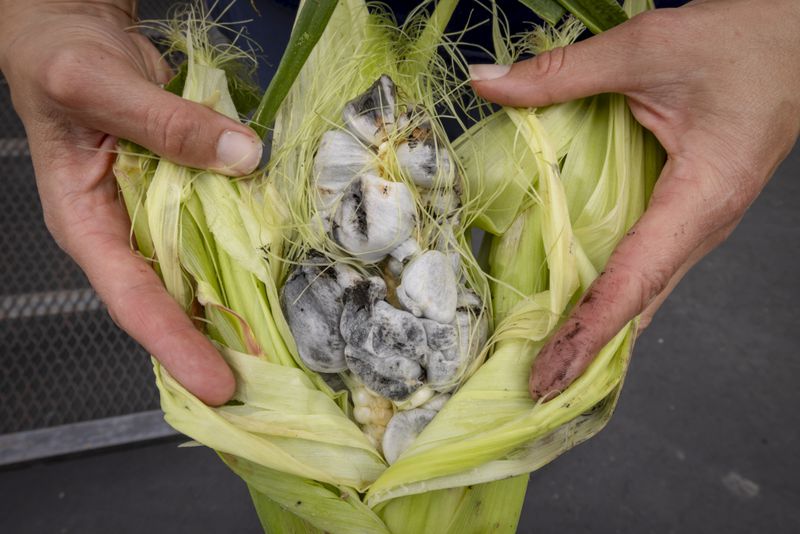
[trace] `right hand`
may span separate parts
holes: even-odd
[[[229,400],[235,389],[234,377],[220,355],[166,291],[154,270],[130,250],[130,223],[111,170],[117,137],[131,140],[176,163],[238,176],[254,171],[260,159],[262,145],[257,135],[246,127],[203,106],[178,97],[158,87],[169,80],[171,72],[149,40],[131,28],[133,1],[82,2],[0,0],[0,67],[10,86],[14,106],[25,125],[46,225],[61,248],[78,263],[105,304],[115,322],[154,355],[177,380],[204,402],[216,406]]]

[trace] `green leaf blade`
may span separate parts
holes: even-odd
[[[523,4],[529,8],[540,18],[552,26],[556,26],[563,17],[566,12],[565,8],[560,5],[556,0],[518,0]]]
[[[258,108],[254,114],[252,127],[263,139],[268,129],[274,120],[280,105],[285,98],[312,50],[322,35],[337,4],[337,0],[306,0],[301,6],[288,45],[275,74],[262,98]]]

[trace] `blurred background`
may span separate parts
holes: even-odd
[[[605,431],[532,475],[518,532],[621,533],[715,532],[800,533],[800,306],[800,148],[796,147],[729,240],[691,271],[638,342],[619,408]],[[56,246],[44,226],[24,131],[13,110],[7,85],[0,75],[0,252],[0,533],[261,532],[244,485],[206,448],[177,448],[185,439],[163,424],[148,355],[115,326],[78,267]],[[294,9],[291,1],[258,3],[267,31],[254,35],[269,62],[260,76],[270,76],[288,36]],[[172,1],[140,1],[142,19],[163,17]]]

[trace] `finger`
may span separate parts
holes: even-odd
[[[162,89],[131,67],[115,62],[100,66],[89,73],[82,59],[75,59],[80,66],[77,71],[51,74],[54,81],[49,88],[50,97],[62,107],[78,123],[121,138],[128,139],[149,149],[163,157],[182,165],[213,170],[229,175],[240,176],[254,171],[260,160],[263,146],[260,139],[251,129],[203,105],[181,98]],[[70,65],[70,60],[62,60],[56,65]]]
[[[638,72],[635,64],[637,48],[630,46],[631,21],[622,25],[580,42],[541,53],[532,58],[509,65],[469,65],[470,75],[474,90],[482,97],[497,104],[519,107],[538,107],[607,92],[625,93],[637,83]]]
[[[667,285],[652,301],[641,314],[638,325],[638,334],[648,327],[656,313],[667,298],[677,286],[689,270],[693,267],[704,257],[723,242],[730,234],[738,223],[727,226],[715,232],[704,241],[700,246],[695,249],[672,277]]]
[[[691,267],[693,267],[702,256],[699,254],[694,258],[690,257],[676,272],[671,278],[666,286],[647,306],[641,313],[637,327],[637,336],[649,326],[655,314],[682,279]]]
[[[729,223],[719,209],[706,208],[707,199],[716,192],[708,190],[713,180],[693,180],[689,178],[696,172],[684,163],[668,160],[655,189],[648,209],[620,243],[611,256],[604,271],[595,281],[565,323],[541,350],[534,363],[530,381],[531,394],[536,398],[550,396],[563,390],[583,372],[603,346],[607,344],[630,320],[644,311],[667,286],[670,280],[706,237]]]
[[[100,188],[85,194],[72,202],[72,209],[81,216],[75,220],[65,247],[84,271],[118,325],[140,343],[151,354],[160,361],[173,377],[200,399],[210,405],[219,405],[230,399],[235,389],[234,377],[221,356],[167,292],[153,270],[128,247],[130,227],[125,210],[116,200],[113,190]]]

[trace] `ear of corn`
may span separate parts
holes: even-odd
[[[528,475],[521,475],[489,483],[455,487],[397,498],[376,507],[376,511],[392,533],[401,534],[416,534],[424,532],[433,532],[445,534],[453,534],[495,532],[514,533],[516,529],[518,518],[528,481]]]
[[[457,1],[442,0],[428,18],[422,7],[401,30],[384,10],[369,10],[362,0],[341,1],[276,113],[268,172],[239,181],[159,160],[127,143],[115,167],[140,253],[153,261],[170,292],[196,319],[234,371],[238,383],[233,403],[209,408],[184,389],[154,360],[154,367],[166,420],[175,428],[219,453],[224,462],[247,482],[265,531],[354,533],[471,532],[514,532],[530,472],[599,431],[612,415],[636,332],[634,323],[622,330],[574,384],[550,403],[533,403],[527,390],[530,367],[540,347],[601,269],[614,246],[642,212],[664,159],[658,143],[634,121],[621,96],[604,95],[535,110],[505,108],[496,112],[467,105],[452,71],[464,65],[442,34]],[[317,374],[301,358],[302,332],[295,337],[280,302],[283,288],[314,251],[333,261],[331,268],[349,266],[354,277],[376,272],[324,231],[315,198],[315,168],[322,137],[343,130],[342,108],[384,76],[395,82],[398,97],[430,116],[430,134],[450,158],[449,175],[462,190],[460,203],[448,205],[464,226],[448,224],[426,208],[424,195],[446,200],[447,189],[436,184],[425,194],[404,175],[392,137],[376,150],[383,171],[408,188],[417,217],[411,234],[424,252],[440,245],[445,253],[457,253],[462,287],[491,308],[478,314],[494,334],[458,374],[455,393],[430,415],[431,420],[389,466],[377,446],[376,429],[363,421],[364,408],[409,414],[437,393],[426,386],[394,404],[369,392],[354,374]],[[182,95],[237,119],[225,66],[242,55],[234,47],[212,46],[204,40],[205,22],[194,17],[167,29],[188,60]],[[507,37],[495,10],[494,34],[497,59],[509,63],[522,52],[567,44],[581,31],[577,22],[569,21],[559,29],[539,30],[530,41],[514,42]],[[436,113],[456,117],[473,111],[483,118],[450,143]],[[470,252],[469,223],[493,234],[482,270]],[[625,5],[629,16],[647,7],[644,0]],[[447,62],[437,55],[442,46],[453,54]]]

